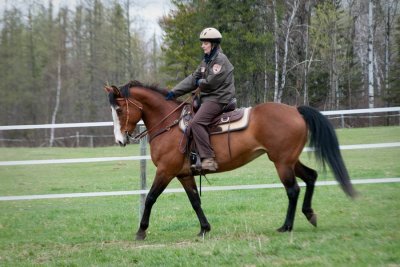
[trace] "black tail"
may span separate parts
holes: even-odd
[[[345,193],[351,197],[355,197],[356,193],[352,185],[340,151],[337,137],[334,128],[327,118],[317,110],[308,106],[301,106],[297,108],[299,112],[303,117],[308,127],[310,134],[310,146],[315,148],[316,158],[321,161],[324,167],[327,162],[333,172],[336,179],[341,186]]]

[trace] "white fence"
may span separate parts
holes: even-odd
[[[7,166],[30,165],[57,164],[85,163],[103,162],[116,161],[122,161],[145,160],[149,160],[151,156],[143,154],[145,155],[137,156],[113,157],[89,158],[60,159],[38,160],[33,160],[11,161],[0,161],[0,166]],[[346,145],[341,145],[340,148],[341,150],[364,149],[385,148],[396,147],[400,147],[400,142],[393,142],[391,143],[364,144]],[[314,150],[306,146],[302,152],[308,152]],[[142,142],[142,145],[146,142]]]
[[[13,130],[34,129],[42,129],[71,128],[94,127],[99,127],[112,126],[114,122],[93,122],[89,123],[69,123],[53,124],[31,125],[18,125],[0,126],[0,130]],[[346,110],[326,111],[320,112],[327,116],[332,116],[336,115],[342,118],[346,115],[357,114],[368,114],[375,113],[394,112],[398,112],[400,116],[400,107],[390,107],[386,108],[361,109]],[[144,125],[141,120],[138,125]]]
[[[73,194],[48,195],[35,197],[33,196],[0,197],[0,200],[14,200],[52,198],[68,197],[88,196],[99,196],[129,194],[141,194],[142,203],[144,202],[144,198],[146,193],[146,160],[150,159],[150,156],[146,155],[146,146],[147,140],[145,138],[141,140],[141,156],[119,157],[91,158],[64,159],[38,160],[10,161],[1,161],[0,166],[32,165],[43,164],[65,164],[76,163],[99,162],[110,161],[141,160],[141,189],[134,193],[132,191],[110,192],[78,193],[77,195]],[[35,129],[63,128],[86,127],[97,127],[112,126],[113,122],[96,122],[92,123],[72,123],[54,124],[32,125],[22,125],[0,126],[0,130],[12,130]],[[400,107],[394,107],[392,108],[360,109],[354,110],[328,111],[322,112],[325,116],[336,115],[343,116],[347,114],[377,113],[386,112],[400,112]],[[377,148],[400,147],[400,142],[396,142],[395,143],[365,144],[340,146],[340,150],[351,149],[366,149]],[[242,189],[234,186],[221,189],[222,190],[229,190]],[[259,186],[253,187],[255,186],[248,185],[243,188],[248,189],[259,188]],[[394,178],[388,182],[400,182],[400,178]],[[306,152],[312,150],[306,147],[303,151]],[[142,131],[144,126],[140,126]],[[144,207],[141,207],[141,212]]]
[[[129,195],[144,195],[148,193],[148,190],[134,190],[130,191],[123,191],[101,192],[74,193],[56,194],[34,195],[5,196],[0,196],[0,201],[34,200],[45,199],[75,198],[88,197],[122,196]],[[220,191],[243,190],[266,189],[283,188],[283,184],[279,183],[274,184],[263,184],[245,185],[223,186],[207,186],[202,188],[202,192],[211,191]],[[352,184],[370,184],[393,183],[400,183],[400,178],[396,178],[386,178],[366,179],[362,179],[352,180]],[[337,181],[317,181],[315,186],[325,186],[338,185]],[[168,188],[163,191],[163,193],[183,193],[185,192],[183,188]],[[306,183],[300,182],[299,185],[300,187],[304,187]]]
[[[111,143],[113,139],[112,133],[107,130],[99,129],[90,132],[88,128],[99,127],[107,127],[112,126],[112,122],[73,123],[46,124],[34,125],[8,125],[0,126],[0,145],[9,146],[47,146],[49,142],[49,138],[46,133],[46,129],[67,129],[58,132],[57,137],[54,138],[55,146],[77,147],[84,146],[94,147],[99,145],[103,146]],[[377,125],[400,125],[400,107],[391,107],[389,108],[361,109],[349,110],[321,111],[325,114],[335,127],[365,127]],[[20,134],[12,133],[7,133],[7,131],[14,131],[16,130],[26,130],[26,132]],[[28,130],[38,130],[34,133],[29,133]]]

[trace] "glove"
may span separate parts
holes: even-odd
[[[171,100],[175,98],[175,93],[173,91],[169,91],[165,98],[167,100]]]
[[[199,87],[201,84],[206,82],[206,79],[196,79],[196,85]]]

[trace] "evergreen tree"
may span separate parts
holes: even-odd
[[[31,90],[30,83],[32,80],[32,72],[29,67],[28,54],[26,43],[27,43],[27,33],[26,28],[21,20],[22,16],[21,12],[15,8],[9,10],[5,10],[3,14],[0,45],[0,56],[1,60],[0,69],[0,90],[3,94],[0,98],[0,106],[1,112],[0,125],[24,123],[22,122],[37,123],[28,112],[31,108],[33,93],[28,91]]]
[[[175,7],[168,16],[163,17],[160,21],[161,26],[165,32],[164,41],[162,49],[164,53],[164,65],[161,71],[165,71],[170,77],[167,81],[167,85],[172,86],[187,76],[195,70],[199,63],[201,58],[201,51],[198,36],[203,27],[197,22],[200,15],[199,11],[193,3],[188,4],[187,1],[179,0],[171,0]]]
[[[269,56],[266,51],[271,50],[272,40],[271,33],[265,29],[267,15],[264,1],[235,1],[227,0],[205,1],[182,1],[174,0],[175,10],[161,20],[161,25],[165,32],[163,51],[164,51],[165,65],[163,69],[171,78],[168,85],[174,85],[195,70],[199,63],[202,55],[198,38],[200,31],[206,27],[215,27],[223,34],[222,46],[224,53],[228,56],[235,67],[235,80],[239,101],[245,105],[263,102],[265,70],[270,68]]]
[[[400,78],[399,80],[400,74],[400,17],[399,19],[398,17],[396,26],[397,32],[395,39],[396,39],[395,44],[396,54],[394,58],[394,62],[390,71],[390,75],[389,92],[387,93],[386,100],[389,106],[399,106],[400,104]]]

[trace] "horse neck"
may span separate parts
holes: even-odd
[[[142,88],[131,88],[131,96],[136,100],[140,102],[143,108],[143,114],[142,119],[147,129],[149,129],[158,124],[162,120],[166,118],[178,105],[175,101],[167,101],[163,95],[150,89]],[[165,120],[165,123],[169,123],[177,118],[178,114],[177,116],[174,112],[169,118]]]

